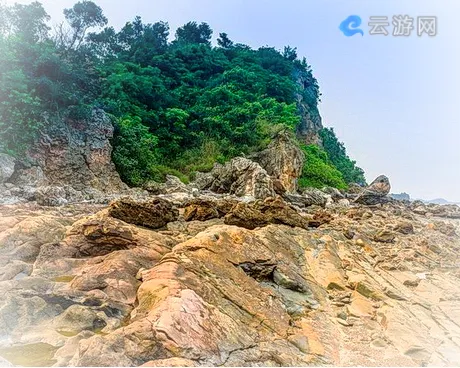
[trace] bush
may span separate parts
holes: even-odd
[[[361,185],[366,185],[366,181],[364,175],[364,171],[360,168],[356,166],[356,162],[350,159],[347,154],[344,144],[338,141],[333,128],[325,128],[320,131],[320,135],[322,140],[324,149],[327,153],[330,160],[339,171],[341,172],[346,183],[357,183]]]
[[[329,186],[341,189],[346,189],[347,185],[340,171],[335,168],[331,162],[326,152],[318,146],[312,144],[300,147],[305,153],[306,157],[301,176],[298,183],[300,187],[308,187],[321,188],[325,186]]]
[[[173,175],[179,178],[183,183],[188,184],[190,181],[188,177],[177,170],[167,166],[163,165],[154,165],[150,167],[149,172],[149,178],[157,182],[163,182],[166,180],[166,176],[169,175]]]
[[[152,173],[153,169],[158,163],[158,155],[157,150],[158,142],[158,138],[149,132],[148,128],[142,124],[141,119],[137,117],[127,117],[115,123],[115,133],[113,143],[114,148],[112,156],[113,160],[122,179],[124,181],[130,185],[140,185],[147,180],[152,178]]]

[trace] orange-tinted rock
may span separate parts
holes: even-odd
[[[224,221],[226,224],[239,226],[249,229],[265,226],[271,223],[276,224],[283,224],[296,227],[308,228],[309,223],[307,219],[301,216],[296,210],[291,207],[279,197],[275,198],[268,198],[264,201],[259,201],[252,203],[246,203],[242,202],[233,207],[231,211],[225,216]]]

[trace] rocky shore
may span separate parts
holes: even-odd
[[[459,207],[409,203],[388,199],[389,182],[384,176],[360,193],[342,193],[331,188],[277,194],[270,176],[254,162],[241,157],[200,179],[204,186],[214,190],[200,189],[196,182],[186,186],[172,176],[165,184],[148,187],[150,194],[120,197],[109,204],[79,203],[50,207],[33,202],[2,205],[0,221],[0,354],[3,365],[86,366],[242,366],[359,365],[382,366],[458,365],[460,354],[459,222]]]
[[[164,184],[147,183],[143,189],[126,189],[109,165],[98,169],[109,177],[113,187],[79,187],[71,180],[53,185],[53,171],[36,186],[17,180],[25,170],[6,157],[2,161],[0,223],[0,366],[304,366],[308,365],[373,366],[451,366],[460,364],[460,240],[460,208],[390,199],[390,182],[382,175],[365,188],[353,185],[347,193],[333,188],[299,189],[296,182],[304,156],[282,135],[261,154],[249,158],[239,157],[198,176],[189,186],[170,175]]]

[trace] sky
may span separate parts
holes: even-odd
[[[297,47],[297,53],[311,64],[322,93],[320,108],[324,126],[333,127],[341,141],[345,143],[348,153],[364,170],[369,182],[382,173],[389,176],[393,193],[406,192],[413,198],[431,199],[440,197],[460,202],[460,63],[460,1],[450,0],[281,0],[98,0],[94,0],[103,10],[112,26],[119,28],[139,14],[145,22],[168,21],[173,35],[176,28],[191,20],[209,23],[216,38],[219,32],[226,32],[233,41],[247,44],[255,48],[266,45],[281,49],[286,45]],[[437,16],[437,35],[433,37],[417,37],[416,28],[408,38],[392,36],[393,26],[388,26],[389,36],[369,35],[369,16],[387,16],[391,24],[392,16]],[[40,0],[56,24],[63,19],[62,10],[71,7],[77,0]],[[350,15],[361,16],[364,34],[347,37],[339,30],[339,24]],[[25,0],[0,0],[4,3],[31,3]]]

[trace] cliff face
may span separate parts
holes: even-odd
[[[17,163],[15,172],[10,180],[11,183],[18,185],[32,185],[36,186],[51,185],[68,185],[77,190],[83,190],[89,187],[106,193],[120,191],[125,187],[116,171],[111,159],[112,148],[109,141],[113,135],[113,127],[110,120],[103,110],[94,109],[90,119],[81,121],[60,121],[48,124],[45,132],[41,134],[39,142],[30,149],[25,160],[21,160]]]
[[[293,75],[299,87],[299,91],[296,94],[297,108],[301,118],[300,124],[298,125],[296,133],[299,140],[307,144],[315,144],[320,145],[321,143],[319,132],[323,127],[322,120],[317,107],[316,100],[314,103],[309,101],[314,99],[309,98],[312,80],[304,73],[298,71]]]

